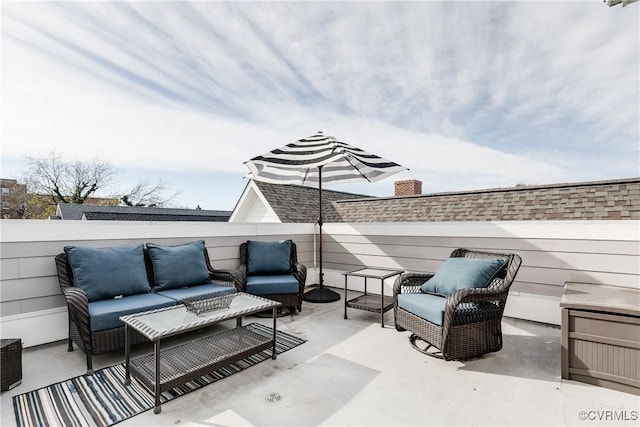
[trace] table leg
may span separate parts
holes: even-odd
[[[349,276],[345,275],[345,281],[344,304],[344,319],[347,319],[347,281],[348,277]]]
[[[381,327],[384,328],[384,279],[381,279],[381,306],[380,304],[381,312]]]
[[[154,386],[155,398],[155,402],[154,413],[158,415],[161,411],[160,400],[160,341],[159,339],[154,342],[155,369],[155,382]]]
[[[277,355],[276,350],[276,333],[277,313],[277,307],[274,306],[272,310],[273,322],[273,344],[272,355],[272,359],[275,360]]]
[[[124,383],[127,387],[131,383],[129,366],[130,366],[130,332],[128,324],[125,324],[125,381]]]

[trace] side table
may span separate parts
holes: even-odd
[[[345,278],[345,296],[344,319],[347,319],[347,307],[378,313],[380,313],[381,327],[384,327],[384,313],[393,307],[393,297],[384,295],[384,280],[394,276],[402,274],[404,270],[384,268],[375,268],[363,267],[343,274]],[[364,278],[364,293],[354,298],[347,299],[347,284],[349,276]],[[367,294],[367,278],[378,279],[381,281],[381,295]]]

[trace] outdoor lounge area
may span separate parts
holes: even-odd
[[[162,404],[162,411],[156,415],[151,407],[117,425],[590,425],[636,425],[640,403],[638,395],[561,378],[562,336],[560,325],[560,302],[565,282],[572,280],[608,283],[617,282],[630,289],[638,279],[638,239],[635,221],[505,222],[478,223],[364,224],[325,224],[325,284],[340,294],[340,301],[327,304],[303,303],[301,308],[277,319],[277,330],[302,343],[277,355],[275,360],[268,358]],[[66,306],[57,282],[54,259],[63,246],[71,244],[96,247],[123,246],[150,241],[170,245],[203,239],[213,268],[234,268],[240,264],[239,246],[243,241],[292,239],[298,247],[298,260],[309,268],[306,287],[311,290],[317,277],[314,255],[316,227],[312,224],[279,224],[77,223],[4,221],[2,245],[2,338],[20,338],[25,348],[22,352],[22,384],[1,394],[1,425],[17,425],[13,407],[13,396],[85,374],[85,354],[77,348],[68,353]],[[503,349],[469,360],[449,361],[428,357],[411,347],[408,331],[396,331],[393,310],[386,312],[382,329],[379,313],[350,309],[348,319],[344,319],[344,272],[363,266],[434,272],[457,246],[517,253],[523,262],[509,294],[502,324]],[[166,347],[234,328],[236,321],[230,320],[167,340]],[[94,372],[124,362],[123,350],[93,356]],[[249,314],[242,323],[272,326],[273,319]],[[132,357],[153,352],[153,345],[145,343],[133,347]],[[347,299],[362,291],[362,283],[350,278]],[[389,296],[394,280],[385,282],[385,291]],[[374,282],[369,283],[370,292],[379,293]]]
[[[584,425],[636,425],[630,422],[596,422],[592,411],[590,421],[582,421],[581,410],[631,414],[638,409],[638,396],[572,381],[560,381],[560,328],[522,320],[508,319],[504,320],[504,348],[499,352],[466,362],[447,362],[425,356],[412,349],[408,342],[408,333],[398,333],[392,325],[392,312],[386,314],[388,326],[380,328],[377,314],[364,312],[353,313],[347,321],[342,318],[340,302],[329,304],[307,304],[302,312],[278,319],[279,329],[307,340],[303,345],[257,365],[164,404],[160,415],[149,410],[118,425],[139,426],[178,425],[202,426],[223,425]],[[16,425],[10,396],[78,375],[84,370],[84,359],[80,351],[68,353],[64,341],[25,350],[23,354],[24,377],[22,385],[2,395],[2,426]],[[97,369],[122,362],[122,352],[95,356],[93,365]],[[270,319],[248,317],[245,323],[256,322],[270,325]],[[137,352],[151,352],[151,345],[136,347]],[[268,401],[277,392],[277,401]]]

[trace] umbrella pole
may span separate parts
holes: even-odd
[[[319,227],[319,287],[303,294],[303,300],[314,303],[327,303],[337,301],[340,299],[340,295],[332,290],[324,287],[323,264],[322,231],[323,219],[322,194],[322,166],[318,166],[319,198],[319,217],[318,221]]]

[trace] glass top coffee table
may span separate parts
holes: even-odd
[[[272,359],[276,359],[276,332],[277,310],[282,304],[275,301],[244,293],[238,293],[194,302],[189,310],[184,304],[119,317],[125,323],[125,384],[130,385],[131,374],[155,392],[155,414],[161,412],[160,399],[161,393],[225,366],[266,349],[272,347]],[[160,344],[162,339],[188,332],[229,319],[236,319],[236,328],[217,333],[206,337],[193,340],[170,348],[162,349]],[[273,324],[273,335],[269,338],[242,327],[242,316],[264,311],[272,308]],[[154,353],[130,359],[130,344],[131,328],[154,343]],[[216,306],[215,309],[198,313],[202,308],[209,309]]]

